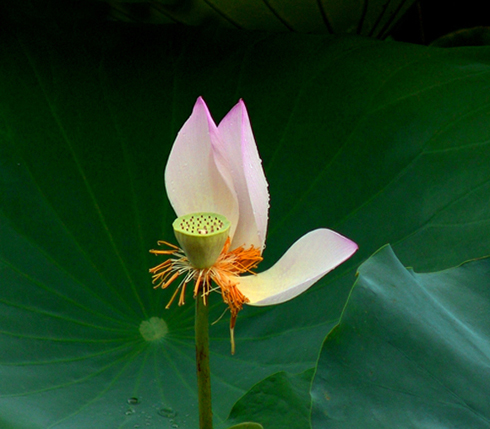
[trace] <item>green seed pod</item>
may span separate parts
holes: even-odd
[[[230,223],[225,217],[214,213],[193,213],[177,218],[173,223],[173,227],[176,238],[190,262],[195,268],[202,269],[211,267],[217,260],[229,235]]]

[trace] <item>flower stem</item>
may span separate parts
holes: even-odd
[[[209,359],[209,333],[208,308],[203,299],[202,294],[198,294],[196,298],[195,330],[196,350],[197,379],[198,389],[198,401],[199,411],[200,429],[212,429],[213,425],[212,416],[211,389],[211,381]]]

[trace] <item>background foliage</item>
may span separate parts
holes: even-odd
[[[246,1],[208,0],[165,0],[146,2],[122,0],[123,1],[108,1],[108,15],[122,21],[131,22],[160,23],[184,23],[190,25],[212,25],[243,30],[264,30],[276,32],[286,32],[344,34],[356,34],[380,38],[386,37],[395,24],[411,6],[414,0],[363,1],[355,0],[330,1],[324,0],[300,0],[287,2],[274,0],[264,0],[253,2]]]
[[[0,375],[0,423],[7,428],[88,428],[95,420],[103,427],[165,426],[196,427],[192,298],[185,307],[164,310],[169,293],[152,290],[147,268],[159,262],[147,252],[160,239],[172,240],[170,225],[174,215],[163,191],[163,169],[173,140],[198,95],[203,95],[217,121],[242,97],[247,104],[271,191],[270,227],[262,270],[271,265],[297,238],[315,227],[330,227],[355,240],[361,247],[356,255],[298,299],[277,307],[243,310],[237,325],[237,355],[230,357],[227,316],[211,328],[214,410],[217,427],[252,419],[263,423],[265,428],[284,427],[284,419],[308,428],[313,397],[313,427],[338,427],[348,416],[339,417],[335,408],[349,406],[351,387],[359,375],[329,356],[334,345],[340,358],[355,344],[350,338],[353,319],[370,325],[378,342],[389,343],[392,332],[370,314],[380,304],[397,298],[382,278],[374,296],[366,286],[353,288],[357,267],[379,248],[389,242],[402,262],[418,271],[438,271],[489,254],[489,98],[489,48],[439,49],[344,36],[256,33],[175,27],[137,28],[108,23],[104,26],[27,24],[5,25],[1,41],[0,88],[0,278]],[[420,347],[421,360],[442,336],[456,359],[463,334],[458,327],[474,323],[464,305],[443,328],[429,329],[423,342],[413,339],[407,347]],[[445,293],[446,277],[439,286],[437,299],[446,299],[450,308],[485,287],[484,276],[471,277],[475,290],[466,284],[466,273],[449,290],[458,290],[460,281],[469,293]],[[162,341],[146,342],[139,333],[140,323],[154,316],[165,319],[169,332]],[[355,353],[369,369],[359,368],[367,378],[379,356],[365,335]],[[362,266],[369,272],[406,276],[396,259],[389,262],[397,269],[378,269],[383,252]],[[470,335],[466,347],[480,351],[479,359],[486,360],[488,335],[481,329],[476,337]],[[319,392],[333,388],[335,382],[347,387],[331,408]],[[426,301],[422,291],[409,308],[384,305],[399,316]],[[481,427],[488,427],[488,418],[466,397],[465,406],[480,416]],[[212,305],[212,317],[218,319],[224,308],[217,295]],[[488,296],[478,295],[481,320],[485,321]],[[389,376],[391,382],[406,368],[395,364]],[[381,410],[391,403],[382,395],[375,397]],[[427,313],[421,313],[418,323],[427,328]],[[362,399],[373,409],[368,388]],[[446,387],[456,397],[462,397],[459,388]],[[477,357],[459,363],[469,369]],[[423,415],[439,416],[436,406]],[[439,360],[436,365],[453,365],[452,361]]]

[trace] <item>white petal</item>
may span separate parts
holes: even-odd
[[[229,168],[220,155],[215,153],[214,146],[220,146],[218,130],[203,99],[199,98],[196,103],[192,113],[179,132],[170,153],[165,172],[165,183],[167,194],[173,208],[178,216],[198,212],[214,212],[225,216],[232,223],[232,237],[238,221],[238,203]]]
[[[241,99],[217,126],[222,138],[221,142],[223,146],[218,149],[228,161],[230,167],[234,185],[237,194],[239,206],[239,218],[236,232],[230,249],[244,245],[248,248],[251,244],[263,250],[265,243],[268,219],[269,197],[268,186],[253,134],[247,111],[244,103]]]
[[[308,233],[294,243],[278,262],[268,270],[260,274],[242,277],[238,286],[239,290],[250,300],[249,305],[260,306],[278,304],[289,300],[302,293],[327,273],[332,270],[353,255],[358,248],[357,244],[335,232],[327,229],[318,229]]]

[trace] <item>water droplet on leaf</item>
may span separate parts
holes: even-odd
[[[171,419],[175,418],[177,416],[177,412],[176,412],[170,407],[162,406],[157,412],[160,416]]]

